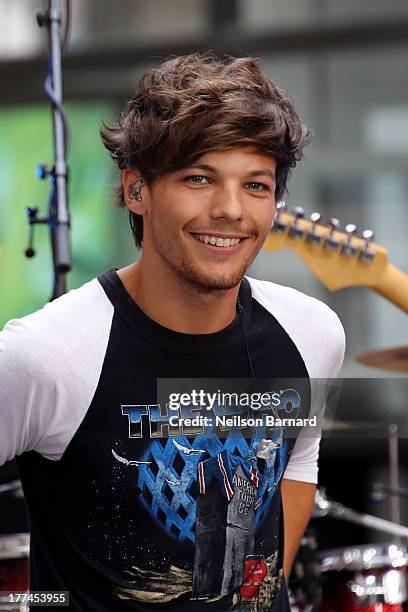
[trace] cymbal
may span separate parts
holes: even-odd
[[[408,346],[402,346],[389,349],[375,350],[364,352],[358,355],[356,360],[361,363],[373,367],[398,372],[408,373]]]

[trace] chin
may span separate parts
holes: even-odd
[[[231,289],[237,286],[240,282],[245,273],[247,266],[243,267],[238,270],[222,272],[217,271],[212,274],[207,271],[194,269],[190,265],[188,268],[184,268],[181,272],[185,280],[197,290],[208,292],[209,291],[223,291]]]

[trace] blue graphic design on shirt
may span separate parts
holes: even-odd
[[[224,440],[214,435],[209,436],[203,435],[196,436],[191,442],[186,437],[162,438],[153,440],[141,459],[150,463],[139,465],[137,485],[141,491],[140,500],[163,529],[174,538],[182,542],[187,539],[195,543],[195,526],[196,504],[199,493],[199,479],[198,468],[199,464],[209,458],[215,457],[224,451],[228,451],[229,461],[232,465],[234,458],[249,472],[254,467],[262,477],[257,500],[256,525],[260,524],[267,513],[273,496],[277,489],[288,459],[288,441],[282,438],[282,428],[276,428],[272,440],[276,445],[269,458],[260,462],[256,454],[265,435],[265,430],[257,431],[248,442],[240,431],[231,431]],[[263,464],[261,469],[257,468],[258,462]]]

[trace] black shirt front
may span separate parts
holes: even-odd
[[[309,401],[309,373],[294,341],[272,313],[251,294],[251,282],[244,277],[238,292],[243,314],[218,333],[200,335],[182,334],[163,327],[146,316],[128,294],[115,270],[111,270],[52,304],[42,317],[48,320],[50,333],[58,329],[59,337],[52,337],[64,356],[63,364],[50,354],[50,368],[60,369],[48,388],[47,405],[54,401],[45,431],[17,458],[28,507],[31,532],[30,590],[69,590],[71,609],[80,612],[100,612],[119,609],[228,610],[289,611],[287,594],[282,574],[283,550],[283,525],[280,484],[296,441],[279,427],[214,426],[185,429],[169,421],[173,408],[158,402],[158,379],[250,379],[251,365],[257,379],[279,380],[292,378],[305,380],[304,397]],[[77,325],[66,322],[79,316],[81,308],[88,323],[79,340]],[[214,404],[210,416],[222,415],[223,406]],[[69,311],[65,324],[52,324]],[[43,393],[36,398],[42,407]],[[271,293],[278,286],[267,284]],[[31,317],[29,324],[40,325]],[[97,357],[91,351],[98,345]]]

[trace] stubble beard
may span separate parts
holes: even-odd
[[[241,281],[246,271],[253,261],[261,248],[261,245],[247,257],[242,262],[237,268],[227,272],[206,273],[201,267],[194,264],[194,261],[190,260],[187,253],[175,253],[170,244],[177,244],[176,240],[172,241],[171,235],[164,242],[156,230],[154,223],[150,223],[150,227],[153,244],[156,251],[162,260],[173,273],[180,283],[199,292],[205,293],[223,291],[231,289],[237,286]]]

